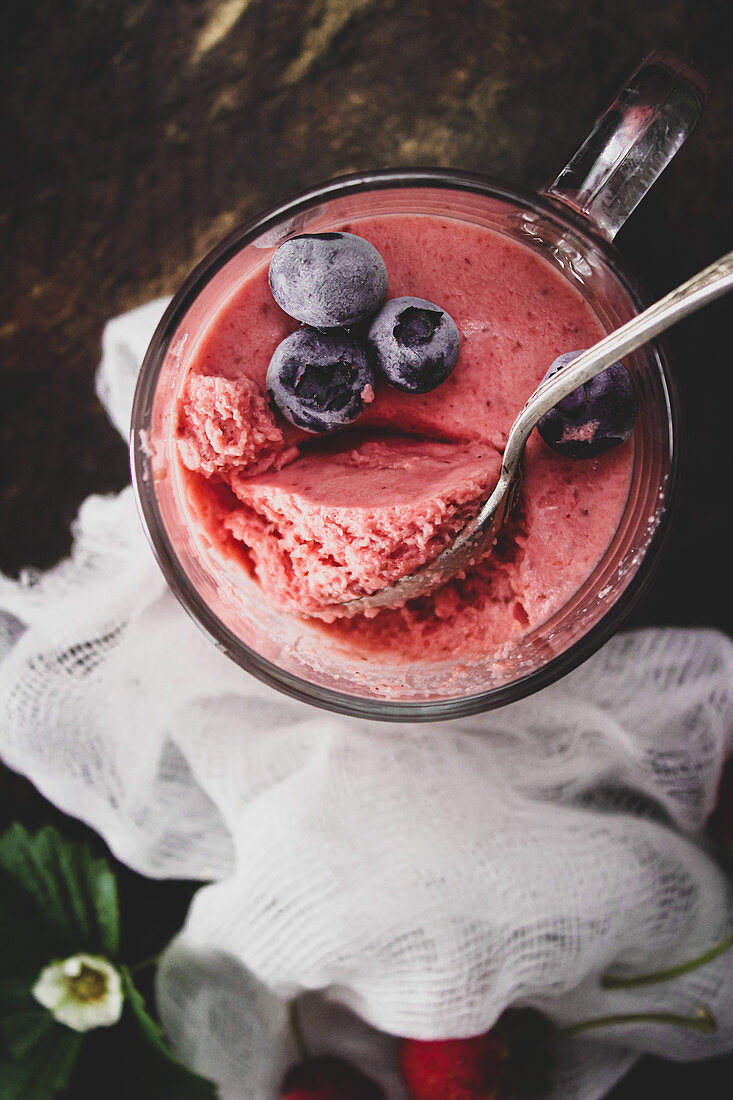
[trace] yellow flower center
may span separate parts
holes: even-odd
[[[77,976],[66,976],[66,983],[70,994],[78,1003],[85,1004],[97,1003],[105,999],[108,989],[108,980],[106,974],[83,963]]]

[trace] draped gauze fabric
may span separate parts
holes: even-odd
[[[385,1084],[390,1100],[405,1100],[396,1071],[396,1037],[437,1038],[473,1035],[489,1028],[508,1005],[534,1006],[560,1025],[611,1014],[661,1012],[693,1017],[704,1005],[719,1024],[715,1035],[659,1023],[615,1025],[558,1044],[554,1100],[598,1100],[644,1050],[677,1059],[705,1058],[733,1049],[733,951],[673,981],[620,992],[602,989],[600,976],[650,972],[699,955],[724,938],[731,921],[731,886],[702,836],[733,735],[733,644],[714,630],[651,629],[620,634],[576,671],[536,695],[487,714],[443,724],[392,725],[333,716],[282,696],[236,667],[204,637],[169,593],[146,542],[129,488],[114,497],[88,499],[77,516],[72,556],[50,572],[0,580],[0,753],[9,767],[27,776],[57,806],[96,828],[120,859],[144,875],[202,880],[184,928],[164,956],[157,978],[158,1007],[167,1032],[183,1060],[218,1082],[223,1100],[273,1100],[282,1070],[293,1057],[287,1025],[287,999],[304,992],[303,1022],[314,1051],[344,1052]],[[125,435],[140,357],[165,304],[161,300],[108,324],[98,389],[113,422]]]

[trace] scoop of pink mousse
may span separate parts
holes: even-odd
[[[436,556],[476,509],[478,500],[496,483],[502,459],[490,445],[450,443],[374,437],[342,451],[317,450],[302,453],[296,463],[255,476],[233,476],[230,484],[242,506],[223,519],[225,528],[246,547],[265,593],[285,608],[313,614],[330,605],[381,589]]]

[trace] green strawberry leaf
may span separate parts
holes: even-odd
[[[87,843],[65,840],[56,829],[47,826],[32,836],[22,825],[14,825],[0,837],[0,976],[20,974],[33,968],[35,977],[51,960],[82,952],[115,958],[119,947],[119,920],[116,881],[106,860],[96,857]]]
[[[216,1100],[216,1086],[187,1069],[172,1053],[127,970],[115,962],[119,947],[119,918],[116,879],[107,861],[95,856],[87,842],[67,841],[51,826],[33,835],[17,824],[0,837],[0,1100],[51,1100],[83,1074],[87,1060],[81,1050],[100,1053],[110,1075],[104,1090],[108,1095],[134,1095],[144,1085],[146,1094],[161,1100]],[[120,1023],[81,1034],[60,1023],[34,997],[31,991],[43,968],[56,961],[81,953],[104,956],[117,964],[123,980],[125,1003]]]
[[[50,1024],[42,1043],[38,1044],[33,1058],[28,1057],[3,1063],[0,1093],[2,1100],[50,1100],[68,1085],[81,1047],[82,1035],[60,1025],[48,1014]]]
[[[30,991],[32,980],[0,980],[0,1100],[49,1100],[68,1084],[81,1047],[82,1035],[56,1022],[50,1012],[35,1001]]]
[[[123,1020],[129,1033],[134,1032],[135,1042],[128,1040],[125,1047],[128,1057],[136,1064],[136,1073],[140,1080],[144,1080],[156,1100],[216,1100],[218,1093],[215,1085],[187,1068],[173,1053],[166,1043],[162,1030],[147,1010],[143,997],[134,985],[129,969],[121,968],[126,1001],[126,1011]]]
[[[119,927],[116,880],[106,861],[95,856],[87,843],[65,840],[56,829],[47,826],[34,835],[16,824],[0,836],[0,1100],[49,1100],[69,1084],[84,1036],[56,1021],[51,1013],[34,999],[32,989],[43,968],[52,962],[81,952],[115,957],[119,944]]]
[[[0,980],[0,1052],[3,1058],[20,1058],[32,1055],[34,1046],[43,1039],[49,1020],[53,1019],[47,1010],[34,999],[30,991],[35,976],[26,977]]]

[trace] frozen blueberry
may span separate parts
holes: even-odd
[[[295,331],[278,345],[269,364],[266,379],[268,394],[288,421],[299,427],[314,433],[322,434],[334,431],[356,420],[366,404],[373,399],[374,372],[365,351],[345,332],[321,332],[307,327]]]
[[[374,318],[369,328],[367,340],[375,364],[391,385],[405,392],[424,393],[431,391],[445,381],[457,362],[460,346],[460,336],[455,322],[445,311],[433,303],[423,299],[406,296],[389,300]]]
[[[377,249],[368,241],[351,233],[339,232],[325,232],[318,234],[305,234],[292,237],[283,243],[273,255],[269,270],[269,282],[273,296],[282,309],[292,317],[311,326],[327,329],[355,324],[379,309],[386,296],[388,279],[385,263]]]
[[[616,362],[600,374],[571,392],[539,420],[537,427],[542,439],[556,452],[576,458],[593,457],[626,440],[631,434],[638,412],[638,399],[632,378],[622,363]],[[543,382],[580,355],[580,350],[559,355],[545,374]]]

